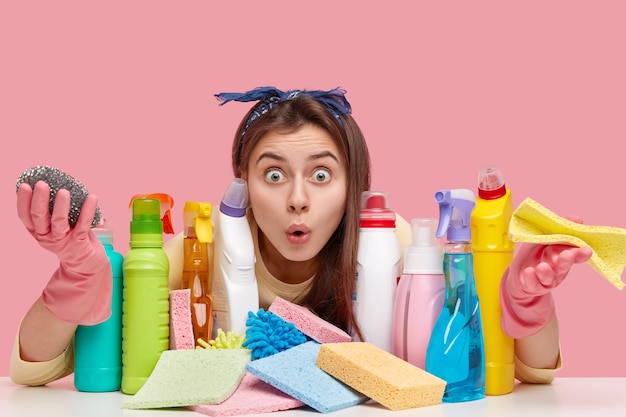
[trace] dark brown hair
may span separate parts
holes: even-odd
[[[325,106],[313,98],[303,95],[278,103],[270,110],[257,119],[244,131],[246,122],[255,109],[250,110],[243,119],[235,135],[232,150],[232,163],[235,176],[240,178],[248,168],[249,156],[253,148],[267,133],[277,131],[287,133],[295,131],[308,123],[326,130],[335,142],[344,158],[348,175],[346,206],[343,217],[338,227],[319,254],[320,266],[310,291],[297,302],[310,308],[322,318],[349,332],[353,332],[361,339],[361,333],[355,319],[352,307],[352,297],[357,261],[360,204],[362,192],[370,189],[370,162],[368,149],[363,135],[359,127],[351,115],[341,116],[341,124]]]

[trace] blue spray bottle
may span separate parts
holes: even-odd
[[[474,276],[470,221],[471,214],[475,206],[475,196],[471,190],[464,189],[439,190],[435,194],[435,201],[439,204],[440,216],[436,237],[443,237],[447,232],[447,241],[444,247],[443,267],[446,287],[446,296],[443,308],[433,328],[426,355],[426,370],[431,373],[445,380],[447,384],[443,398],[443,402],[454,402],[469,401],[483,398],[485,394],[485,366],[484,343],[479,303]]]

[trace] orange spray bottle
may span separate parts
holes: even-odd
[[[211,203],[187,201],[184,206],[183,212],[184,226],[184,257],[182,281],[183,288],[190,289],[190,301],[194,339],[197,344],[199,338],[207,342],[211,339],[212,329],[212,301],[211,297],[212,277],[211,273],[213,241],[212,207]]]
[[[478,183],[478,195],[475,208],[471,217],[472,241],[474,252],[474,265],[476,286],[479,299],[483,324],[485,355],[485,395],[501,395],[511,393],[514,387],[514,341],[504,333],[501,326],[500,282],[503,274],[514,257],[514,243],[508,239],[508,227],[513,211],[511,190],[506,187],[499,168],[490,165],[480,168]]]

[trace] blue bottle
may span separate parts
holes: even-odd
[[[479,302],[475,285],[470,223],[471,213],[475,206],[475,196],[471,190],[461,189],[436,191],[434,200],[439,204],[440,216],[436,237],[443,237],[447,232],[447,241],[444,247],[444,255],[443,266],[446,290],[445,302],[434,326],[426,353],[426,371],[444,379],[447,383],[443,398],[443,402],[460,402],[480,399],[485,397],[485,365],[484,342]]]
[[[112,292],[111,315],[105,322],[92,326],[78,326],[75,335],[74,385],[77,390],[87,392],[107,392],[119,390],[121,386],[122,368],[122,324],[123,256],[113,249],[113,232],[104,222],[92,229],[104,247],[112,267]]]

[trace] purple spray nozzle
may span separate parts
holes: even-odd
[[[451,190],[440,190],[436,192],[434,197],[439,206],[440,211],[439,222],[436,235],[439,238],[447,233],[448,237],[448,241],[456,241],[460,240],[469,241],[471,237],[470,221],[472,212],[475,206],[475,195],[470,189],[453,189]]]

